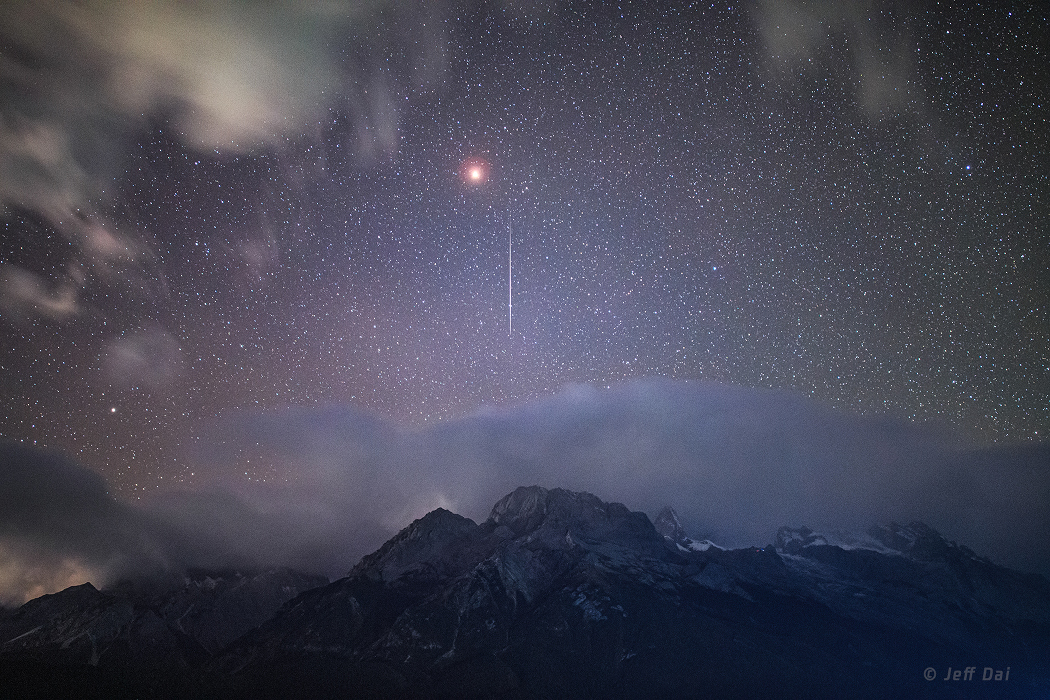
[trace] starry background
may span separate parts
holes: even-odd
[[[124,497],[195,481],[194,446],[207,427],[238,411],[348,404],[413,427],[551,395],[569,384],[609,385],[646,376],[792,390],[836,408],[946,426],[976,444],[1041,441],[1050,429],[1050,165],[1048,17],[1040,3],[367,3],[343,7],[272,4],[273,21],[234,4],[203,16],[138,5],[156,53],[105,34],[105,5],[14,2],[4,11],[0,250],[0,435],[7,441],[60,450],[100,473]],[[242,454],[228,468],[248,480],[281,481],[283,466],[261,454]],[[513,329],[508,329],[508,235],[513,237]],[[486,171],[476,183],[463,170],[470,161]],[[220,65],[219,103],[209,82]]]

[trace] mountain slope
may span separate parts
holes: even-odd
[[[111,697],[125,694],[187,694],[201,690],[192,681],[197,667],[236,638],[270,618],[282,604],[302,592],[326,583],[327,579],[284,569],[252,573],[195,571],[176,581],[154,581],[123,585],[112,591],[100,591],[87,583],[37,598],[0,617],[0,687],[8,697],[17,697],[11,686],[17,678],[28,696],[86,696]]]
[[[329,584],[283,570],[254,575],[198,575],[164,591],[98,591],[88,584],[40,598],[0,617],[0,685],[9,697],[436,698],[728,698],[1045,697],[1050,695],[1050,581],[997,566],[920,523],[879,526],[860,536],[781,527],[774,546],[729,550],[690,539],[669,508],[653,523],[645,515],[586,493],[532,486],[517,489],[500,500],[482,524],[439,508],[414,522],[352,568],[346,577]]]
[[[439,509],[416,521],[337,582],[298,597],[270,621],[234,644],[212,667],[246,695],[325,696],[353,693],[382,697],[632,698],[649,697],[969,697],[988,697],[990,685],[926,681],[922,673],[975,665],[1011,670],[1011,680],[994,688],[997,695],[1024,697],[1050,689],[1050,584],[1042,577],[1021,575],[995,566],[948,542],[918,524],[895,534],[915,536],[910,549],[885,533],[884,551],[810,543],[787,549],[691,550],[661,534],[644,515],[584,493],[533,487],[518,489],[499,501],[481,525]]]

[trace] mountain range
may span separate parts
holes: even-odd
[[[514,698],[727,698],[1050,697],[1050,580],[999,566],[921,523],[878,525],[861,534],[782,527],[768,547],[732,549],[689,538],[670,507],[654,519],[587,493],[533,486],[518,488],[498,501],[481,524],[440,508],[416,520],[334,582],[286,569],[252,572],[188,572],[169,580],[131,583],[101,592],[88,583],[36,599],[0,615],[0,685],[10,697]]]

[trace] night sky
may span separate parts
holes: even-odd
[[[0,434],[5,442],[55,449],[104,476],[113,494],[128,500],[175,485],[192,489],[209,429],[246,412],[348,406],[414,429],[554,395],[571,385],[611,386],[646,377],[788,390],[835,409],[934,426],[976,446],[1042,441],[1050,431],[1050,21],[1042,3],[782,2],[609,2],[122,3],[7,2],[0,11],[0,396]],[[274,484],[290,478],[285,463],[264,450],[242,450],[225,461],[228,476]],[[508,290],[508,239],[513,239],[512,289]]]

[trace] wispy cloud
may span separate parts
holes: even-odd
[[[18,322],[39,317],[49,318],[55,320],[64,320],[76,314],[78,310],[78,286],[74,280],[66,279],[52,283],[41,276],[18,266],[3,263],[0,267],[0,313],[8,319]]]
[[[762,0],[755,5],[754,18],[778,80],[791,84],[800,76],[832,75],[835,80],[852,86],[855,100],[869,117],[876,119],[914,110],[920,99],[914,37],[908,24],[906,7],[893,8],[871,0]]]
[[[84,265],[86,284],[94,274],[129,279],[137,292],[154,281],[144,270],[154,258],[144,231],[121,230],[103,211],[129,145],[152,120],[163,120],[185,149],[214,154],[287,149],[288,144],[311,139],[335,113],[344,115],[357,133],[345,146],[363,164],[393,157],[399,146],[400,113],[409,95],[441,88],[448,59],[448,39],[440,20],[446,4],[384,1],[280,0],[252,3],[224,0],[213,2],[17,0],[0,4],[0,95],[0,207],[15,207],[32,212],[72,242]],[[254,246],[239,252],[257,278],[270,263],[272,246]],[[54,318],[72,315],[64,302],[21,306]],[[20,289],[29,290],[24,274],[14,282]],[[25,298],[12,290],[9,299]]]
[[[119,387],[127,388],[139,386],[155,390],[168,385],[180,375],[183,364],[183,354],[176,338],[161,327],[149,327],[125,335],[110,342],[102,357],[102,373],[106,381]]]

